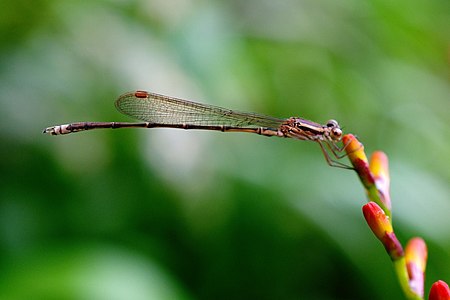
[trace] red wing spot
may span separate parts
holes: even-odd
[[[144,91],[137,91],[134,93],[135,97],[140,98],[147,98],[148,96],[148,92]]]

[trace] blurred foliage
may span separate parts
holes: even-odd
[[[165,0],[135,1],[3,1],[0,6],[0,168],[0,299],[363,299],[397,299],[402,297],[389,260],[363,220],[361,206],[367,201],[354,172],[327,167],[316,144],[253,135],[156,129],[85,132],[64,137],[43,136],[40,131],[47,126],[75,121],[113,121],[128,120],[115,111],[113,101],[118,95],[131,90],[142,89],[242,110],[254,111],[280,117],[300,116],[321,122],[334,118],[363,141],[368,153],[380,148],[388,154],[391,166],[393,214],[396,232],[403,243],[416,234],[424,238],[429,247],[426,289],[438,278],[450,282],[450,125],[450,94],[449,77],[450,5],[448,0],[352,1],[311,0],[211,1]]]

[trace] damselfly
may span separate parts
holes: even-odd
[[[60,135],[95,129],[108,128],[128,128],[132,127],[149,128],[171,128],[215,130],[225,132],[242,132],[255,133],[259,135],[285,137],[313,141],[319,144],[327,162],[331,166],[350,168],[337,160],[346,155],[341,155],[345,147],[340,147],[336,144],[341,140],[343,133],[337,121],[331,119],[324,125],[297,117],[291,117],[287,119],[281,119],[253,113],[240,112],[215,106],[184,100],[144,91],[137,91],[124,94],[116,100],[115,106],[121,113],[143,121],[139,123],[115,122],[80,122],[54,126],[45,129],[44,133],[55,135]],[[331,152],[335,159],[329,156]]]

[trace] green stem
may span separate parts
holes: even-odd
[[[394,266],[397,276],[398,280],[403,291],[405,295],[408,300],[423,300],[423,298],[415,293],[410,289],[409,282],[409,277],[407,271],[406,263],[404,257],[401,258],[394,261],[393,262]]]
[[[391,212],[390,210],[384,203],[381,199],[379,192],[376,186],[374,185],[373,185],[369,187],[366,187],[367,197],[368,195],[369,200],[374,202],[380,206],[388,217],[391,219]]]

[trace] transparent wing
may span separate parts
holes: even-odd
[[[183,124],[201,126],[226,126],[244,128],[262,127],[269,128],[278,128],[285,120],[267,116],[250,113],[239,112],[215,106],[203,104],[147,92],[131,92],[123,95],[118,98],[115,103],[116,107],[120,112],[133,118],[152,123],[161,124]]]

